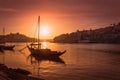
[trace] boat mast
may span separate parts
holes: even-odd
[[[40,35],[39,37],[40,33],[40,15],[38,18],[38,50],[40,47]]]
[[[4,42],[3,43],[5,44],[5,27],[3,27],[3,40]]]

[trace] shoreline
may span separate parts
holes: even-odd
[[[18,69],[9,68],[5,65],[0,63],[0,80],[46,80],[44,79],[38,78],[30,76],[28,75],[32,73],[28,71],[23,69],[17,68]]]

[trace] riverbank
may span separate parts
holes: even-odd
[[[31,74],[29,71],[22,69],[19,68],[15,69],[9,68],[5,65],[4,64],[0,64],[0,80],[45,80],[43,79],[38,78],[34,77],[28,75]]]

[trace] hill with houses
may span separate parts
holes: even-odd
[[[91,30],[93,29],[80,31],[78,30],[75,32],[63,34],[60,35],[55,37],[54,40],[54,42],[65,43],[120,43],[120,23],[116,24],[112,24],[109,26],[102,28]]]

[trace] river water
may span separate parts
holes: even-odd
[[[114,44],[66,44],[54,43],[50,43],[44,42],[42,47],[45,48],[49,48],[53,50],[62,51],[67,50],[67,52],[61,56],[61,57],[56,60],[43,60],[35,58],[31,56],[30,57],[30,53],[27,48],[21,51],[20,50],[25,47],[26,43],[10,43],[16,45],[14,49],[15,50],[9,51],[0,52],[0,63],[4,63],[5,64],[9,67],[14,68],[20,68],[25,69],[31,72],[32,74],[30,75],[37,77],[42,78],[46,80],[120,80],[120,45]]]

